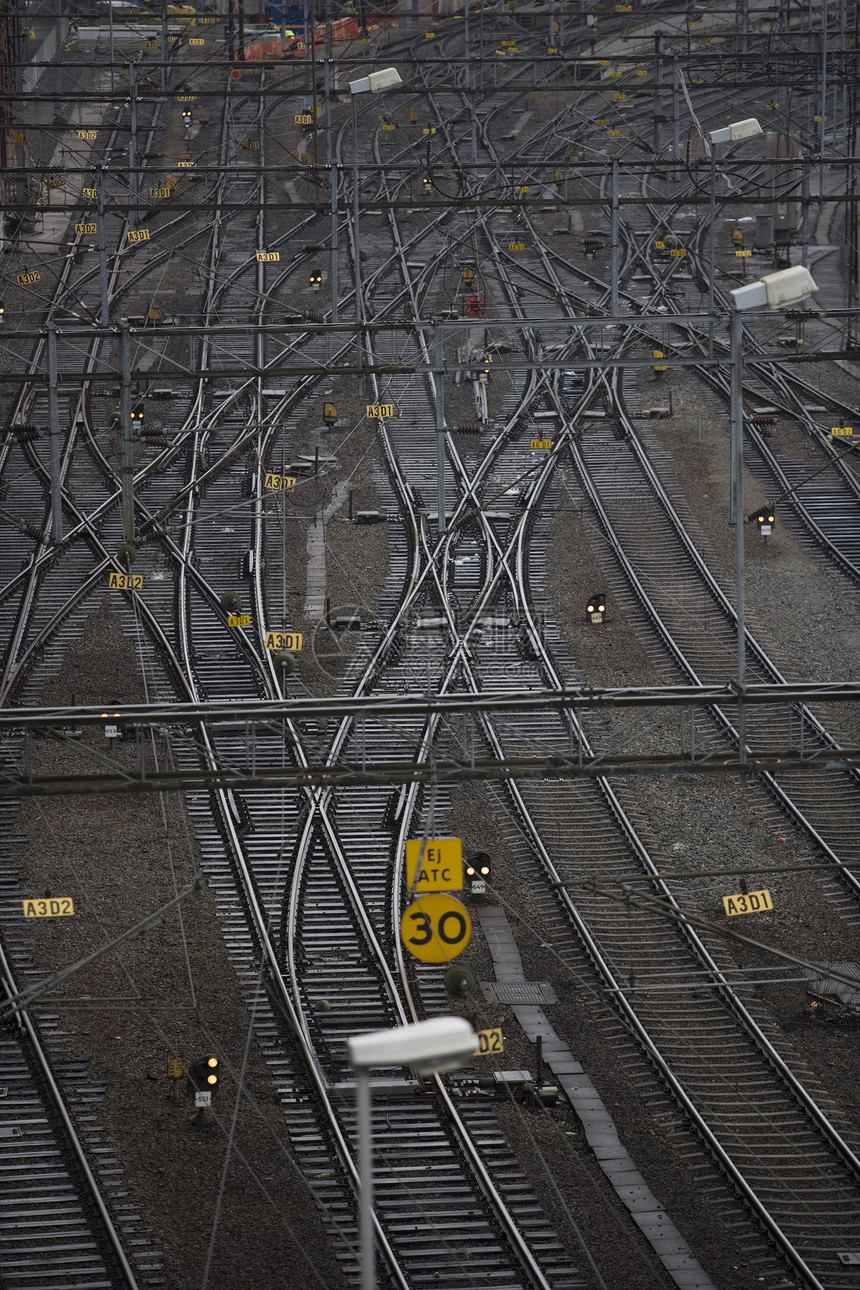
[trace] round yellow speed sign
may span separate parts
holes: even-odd
[[[454,959],[467,947],[471,934],[471,921],[465,906],[453,896],[443,893],[431,893],[418,897],[405,911],[401,920],[401,938],[406,949],[415,957],[428,963],[443,963]]]

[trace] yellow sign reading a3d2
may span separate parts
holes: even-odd
[[[415,957],[422,961],[430,963],[446,963],[457,957],[467,947],[471,933],[471,921],[465,906],[453,896],[446,893],[437,892],[421,896],[406,909],[401,920],[401,939],[405,948]]]
[[[437,838],[433,839],[415,839],[406,842],[407,885],[410,893],[463,890],[462,841],[458,838]]]

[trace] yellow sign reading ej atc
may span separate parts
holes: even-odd
[[[406,842],[407,883],[410,893],[463,890],[462,843],[461,838],[437,838],[433,839],[414,839]]]

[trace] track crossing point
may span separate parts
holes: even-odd
[[[401,939],[408,952],[421,961],[432,963],[446,963],[457,957],[468,945],[471,934],[471,920],[465,907],[453,896],[438,892],[421,896],[406,909],[401,920]]]

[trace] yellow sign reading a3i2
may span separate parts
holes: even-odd
[[[453,896],[439,892],[422,895],[406,909],[401,920],[401,939],[406,949],[415,957],[424,962],[435,963],[449,962],[459,955],[467,946],[471,935],[471,922],[467,909]]]
[[[425,892],[463,890],[462,843],[461,838],[409,839],[405,847],[408,887],[410,892],[420,893]]]

